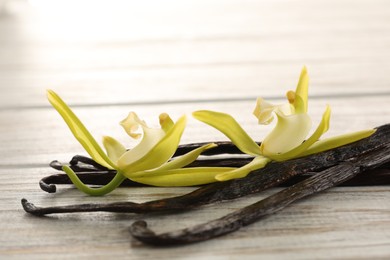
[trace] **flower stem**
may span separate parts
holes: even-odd
[[[106,194],[112,191],[120,185],[126,178],[125,176],[124,176],[118,171],[112,180],[107,184],[101,187],[97,188],[91,188],[84,184],[79,178],[73,170],[68,166],[63,166],[62,168],[64,172],[68,175],[74,185],[81,191],[89,195],[96,196],[101,196]]]

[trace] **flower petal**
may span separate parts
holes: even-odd
[[[306,114],[295,114],[288,116],[286,116],[281,113],[277,112],[278,120],[276,125],[273,130],[269,133],[261,144],[260,149],[263,155],[268,157],[273,158],[279,154],[282,154],[300,145],[305,139],[311,128],[311,121],[310,117]]]
[[[282,113],[287,116],[293,114],[295,109],[291,104],[274,105],[259,97],[256,102],[256,106],[253,112],[253,113],[258,119],[258,123],[263,125],[267,125],[273,121],[274,117],[274,116],[273,112],[278,111]]]
[[[329,138],[323,139],[325,140],[320,140],[316,142],[308,149],[302,154],[299,156],[305,156],[313,154],[318,153],[338,147],[351,143],[355,142],[368,137],[372,135],[377,130],[373,129],[367,129],[369,130],[364,130],[356,132],[341,135]]]
[[[164,164],[160,167],[156,169],[150,170],[152,171],[139,172],[132,174],[131,173],[132,178],[137,177],[142,177],[148,175],[149,175],[158,171],[164,171],[181,168],[185,166],[186,166],[194,161],[199,157],[201,153],[208,149],[210,149],[216,147],[217,145],[213,143],[211,143],[202,146],[187,153]]]
[[[256,101],[256,106],[253,112],[253,113],[257,119],[258,117],[258,123],[266,125],[272,122],[274,118],[273,112],[275,108],[275,106],[268,102],[263,99],[264,98],[259,97]]]
[[[104,152],[86,128],[79,119],[61,98],[52,90],[47,90],[47,96],[49,101],[62,117],[75,137],[84,148],[91,157],[98,163],[106,167],[111,169],[115,168],[115,165]]]
[[[126,152],[126,148],[119,142],[117,140],[113,138],[108,136],[104,136],[103,139],[103,145],[105,148],[107,152],[108,157],[114,162],[118,162],[116,161]]]
[[[129,136],[135,139],[141,138],[142,134],[137,132],[138,131],[140,126],[144,127],[148,127],[147,126],[144,121],[143,121],[140,119],[139,118],[135,112],[130,112],[126,118],[120,122],[120,124],[124,129]]]
[[[118,166],[126,176],[130,177],[132,173],[156,168],[167,162],[172,157],[178,146],[186,124],[186,117],[182,116],[166,134],[161,129],[157,129],[164,133],[162,139],[159,133],[150,130],[157,130],[155,129],[145,129],[144,137],[140,144],[133,149],[126,152],[118,161]],[[155,144],[151,147],[150,147],[151,143]]]
[[[243,152],[247,154],[256,156],[261,154],[260,153],[259,147],[242,128],[234,118],[227,114],[211,111],[203,110],[199,111],[193,112],[193,116],[197,119],[215,128],[220,131],[224,134]]]
[[[251,172],[258,169],[263,168],[272,160],[268,158],[261,156],[256,156],[251,162],[247,164],[242,167],[235,169],[231,171],[225,172],[217,175],[216,178],[219,181],[225,181],[233,179],[241,178],[245,177]]]
[[[159,117],[159,121],[162,129],[166,132],[167,132],[174,126],[174,122],[173,121],[167,113],[161,113]]]
[[[308,90],[309,78],[306,67],[303,67],[303,68],[301,72],[300,77],[295,93],[296,97],[295,98],[294,106],[296,110],[296,113],[307,113],[308,107]]]
[[[166,171],[159,171],[147,176],[139,177],[131,177],[130,179],[136,182],[156,186],[190,186],[201,185],[216,182],[215,176],[224,172],[231,171],[236,168],[222,167],[197,167],[195,168],[188,168],[174,169]]]
[[[319,140],[319,139],[329,128],[329,123],[330,119],[331,111],[329,106],[327,106],[320,123],[314,133],[304,142],[302,144],[291,150],[282,154],[280,154],[274,155],[269,157],[273,159],[273,160],[280,161],[288,160],[293,158],[302,157],[306,150]],[[305,115],[303,114],[298,114],[301,115]]]
[[[139,127],[142,127],[143,134],[141,142],[132,149],[123,154],[120,160],[121,167],[125,167],[125,165],[129,165],[142,158],[163,138],[166,134],[164,130],[159,128],[149,128],[144,121],[140,120],[136,113],[130,112],[127,118],[122,121],[121,120],[121,124],[125,130],[131,137],[136,138],[142,135],[142,134],[137,132]]]

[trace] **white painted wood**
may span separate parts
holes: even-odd
[[[99,18],[89,22],[85,18],[77,24],[68,17],[64,21],[53,17],[45,19],[33,16],[3,18],[0,59],[1,107],[41,105],[46,104],[43,98],[45,88],[54,88],[77,104],[129,102],[232,97],[253,97],[264,93],[269,96],[279,95],[279,88],[294,87],[301,67],[307,64],[311,73],[314,95],[327,95],[337,93],[356,93],[389,92],[388,73],[390,54],[390,11],[387,1],[261,1],[219,1],[169,1],[166,6],[153,2],[159,8],[147,11],[148,5],[129,6],[119,15],[111,15],[110,8],[100,14]],[[88,12],[93,13],[90,7]]]
[[[299,202],[278,213],[229,235],[206,242],[177,248],[159,249],[142,246],[129,237],[128,228],[132,222],[141,218],[147,220],[154,229],[161,232],[204,222],[231,212],[236,209],[257,201],[279,190],[275,189],[233,201],[206,206],[192,211],[174,215],[166,214],[159,214],[152,216],[138,216],[133,214],[99,213],[61,215],[39,218],[24,213],[19,200],[25,196],[38,205],[64,205],[72,203],[99,202],[110,202],[122,200],[144,201],[182,194],[193,188],[122,188],[105,197],[88,197],[69,187],[61,187],[58,194],[46,194],[39,190],[36,180],[52,172],[47,168],[31,168],[24,169],[1,170],[2,207],[0,217],[0,255],[4,257],[31,258],[59,258],[78,257],[89,258],[96,257],[101,258],[112,257],[141,259],[158,257],[162,259],[231,258],[248,257],[254,259],[258,257],[299,259],[360,258],[386,258],[390,253],[390,237],[389,206],[390,192],[388,187],[369,187],[335,188]],[[13,178],[4,177],[12,173]]]
[[[282,102],[285,91],[295,87],[301,67],[306,64],[311,75],[310,97],[310,113],[315,123],[319,121],[326,103],[332,106],[332,118],[329,136],[390,123],[390,48],[390,7],[388,1],[305,1],[231,1],[171,1],[130,4],[124,8],[107,7],[104,13],[98,13],[98,6],[89,10],[90,20],[82,22],[77,17],[84,15],[81,5],[65,23],[56,17],[46,18],[27,9],[17,10],[8,3],[7,10],[0,13],[0,259],[118,258],[145,259],[238,259],[244,257],[251,259],[390,259],[390,188],[385,186],[336,188],[299,202],[278,213],[232,234],[210,241],[182,247],[159,249],[142,246],[130,238],[128,228],[134,220],[147,219],[155,230],[162,232],[207,221],[254,202],[279,190],[274,189],[238,200],[206,206],[196,210],[175,215],[161,214],[150,216],[102,213],[63,215],[40,218],[26,215],[19,201],[24,197],[39,205],[62,205],[88,202],[129,200],[144,201],[182,194],[193,188],[149,188],[119,189],[107,196],[97,198],[85,196],[70,186],[62,187],[57,194],[46,194],[39,189],[38,179],[55,172],[46,165],[52,160],[68,161],[72,155],[84,153],[55,111],[49,106],[45,96],[45,89],[53,88],[69,103],[98,140],[104,135],[111,135],[131,146],[135,144],[126,137],[117,122],[134,110],[150,124],[157,124],[157,114],[168,111],[174,118],[197,109],[211,109],[232,113],[255,140],[261,140],[270,128],[258,126],[251,113],[257,96],[271,97],[274,102]],[[224,140],[221,134],[191,119],[182,142]],[[93,19],[92,14],[98,14],[105,19]]]

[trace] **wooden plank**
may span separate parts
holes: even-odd
[[[390,122],[389,90],[390,78],[390,13],[389,2],[384,0],[256,1],[213,0],[199,1],[137,2],[129,1],[126,7],[106,6],[103,10],[99,4],[88,8],[88,22],[82,4],[72,10],[72,17],[51,11],[47,17],[28,12],[19,15],[11,10],[7,16],[0,14],[0,134],[0,258],[126,258],[193,259],[260,258],[318,259],[341,258],[390,258],[389,187],[336,188],[300,202],[277,214],[227,236],[207,242],[178,248],[156,249],[139,245],[129,237],[128,228],[132,221],[144,218],[157,230],[162,232],[203,222],[221,216],[273,193],[278,189],[226,203],[220,203],[177,215],[138,216],[129,214],[93,213],[36,218],[25,214],[19,201],[24,196],[38,205],[63,205],[73,203],[126,200],[143,201],[181,194],[193,188],[119,189],[107,196],[97,198],[85,196],[74,189],[63,187],[58,194],[47,194],[39,190],[38,183],[39,178],[55,172],[46,165],[52,160],[68,161],[72,155],[83,152],[62,121],[45,99],[45,89],[54,88],[70,103],[97,139],[106,134],[113,135],[129,147],[134,145],[117,124],[131,110],[137,111],[141,117],[156,126],[159,112],[169,112],[174,118],[197,109],[212,109],[232,113],[255,140],[261,140],[270,128],[258,126],[251,114],[256,96],[270,97],[277,103],[286,90],[294,88],[302,65],[307,65],[311,76],[310,109],[314,122],[318,122],[326,104],[330,104],[333,110],[331,129],[328,136],[380,125]],[[224,140],[222,134],[191,120],[182,142]]]
[[[159,232],[169,231],[179,227],[184,227],[210,220],[254,202],[279,190],[273,189],[262,194],[250,196],[230,202],[220,203],[176,215],[163,214],[138,216],[132,214],[100,213],[61,215],[42,218],[33,217],[24,213],[19,201],[22,197],[26,197],[38,205],[65,205],[71,203],[79,203],[104,201],[109,202],[121,200],[143,201],[182,194],[193,188],[122,188],[105,197],[88,197],[71,188],[61,188],[58,194],[48,194],[39,190],[37,180],[49,172],[47,168],[13,169],[11,179],[9,170],[0,170],[0,179],[2,194],[0,217],[0,257],[32,257],[36,258],[89,257],[150,258],[158,256],[162,259],[200,258],[201,259],[234,257],[278,257],[291,259],[314,258],[350,258],[369,257],[384,258],[390,254],[390,229],[388,201],[390,197],[389,188],[383,187],[336,188],[300,202],[289,207],[281,212],[234,233],[208,242],[167,249],[159,249],[143,246],[131,239],[127,230],[133,221],[144,218]]]

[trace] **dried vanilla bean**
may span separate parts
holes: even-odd
[[[388,141],[385,146],[361,156],[357,157],[352,160],[346,161],[326,169],[309,178],[264,199],[258,202],[220,218],[206,223],[197,225],[192,227],[165,233],[158,235],[147,227],[146,221],[137,221],[130,227],[130,232],[135,238],[144,243],[156,246],[174,245],[191,243],[203,241],[233,232],[260,219],[265,216],[272,214],[284,208],[297,200],[330,188],[335,186],[347,180],[368,169],[374,169],[390,161],[390,144]]]
[[[184,210],[189,209],[213,202],[232,199],[255,193],[280,184],[293,177],[299,175],[315,174],[343,162],[349,161],[384,147],[389,143],[390,129],[390,125],[386,125],[378,128],[375,134],[370,137],[351,144],[318,154],[313,155],[306,157],[283,162],[274,162],[268,165],[264,168],[256,171],[244,178],[230,181],[211,184],[202,187],[188,194],[172,198],[164,199],[142,203],[124,202],[101,204],[87,204],[56,207],[37,207],[25,200],[21,200],[26,211],[35,215],[43,215],[57,213],[62,213],[96,211],[127,212],[142,213],[173,210]],[[390,163],[384,163],[387,167]]]
[[[341,186],[360,186],[383,185],[390,185],[390,164],[389,166],[383,167],[367,172],[364,174],[359,174],[355,177],[339,185]],[[115,171],[97,171],[93,172],[78,172],[77,175],[84,183],[94,185],[106,185],[115,175]],[[56,192],[56,184],[66,184],[71,185],[72,183],[67,174],[54,174],[42,178],[39,182],[41,189],[47,192],[52,193]],[[298,175],[280,184],[280,186],[290,186],[298,182],[313,176],[317,172],[310,172]],[[126,179],[120,186],[123,187],[148,187],[146,185]],[[198,165],[203,165],[201,161],[197,161]],[[211,163],[207,160],[208,165]],[[222,160],[218,160],[219,163]],[[242,163],[242,160],[238,161]]]
[[[116,171],[110,170],[87,157],[79,155],[75,155],[72,159],[69,164],[71,168],[79,177],[83,183],[93,185],[106,185],[114,176]],[[221,159],[216,159],[198,160],[188,166],[194,167],[199,166],[230,167],[239,167],[248,163],[252,159],[248,158],[223,158]],[[56,184],[72,184],[72,183],[66,174],[55,174],[42,178],[39,183],[42,190],[51,193],[56,193]],[[203,153],[206,156],[226,154],[243,154],[235,145],[230,142],[215,142],[218,146]],[[196,149],[208,143],[194,143],[190,144],[180,145],[173,157],[182,155],[194,149]],[[134,182],[130,180],[125,180],[120,186],[133,186],[137,187],[146,185]],[[62,171],[62,164],[55,160],[50,163],[50,166],[54,169]]]
[[[88,157],[77,155],[72,158],[70,162],[70,166],[77,174],[82,181],[84,183],[92,185],[106,185],[115,175],[115,171],[106,168],[98,164]],[[192,163],[189,167],[203,166],[226,167],[239,167],[248,163],[252,158],[220,158],[218,159],[212,159],[198,160]],[[66,174],[55,174],[42,178],[39,183],[41,189],[47,192],[52,193],[56,192],[56,184],[72,184],[69,178]],[[235,147],[231,142],[215,142],[219,146],[205,152],[204,155],[235,154],[242,154],[242,152]],[[361,178],[354,178],[350,181],[345,183],[344,185],[377,185],[381,183],[382,179],[388,180],[385,175],[384,178],[380,178],[377,174],[372,174],[370,178],[365,177],[368,175]],[[206,144],[207,143],[194,143],[190,144],[180,145],[174,156],[179,156]],[[287,182],[287,186],[291,185],[299,180],[301,180],[311,176],[313,172],[304,174],[301,174],[289,182]],[[125,180],[120,186],[133,187],[148,186],[143,184],[137,183],[130,180]],[[51,167],[58,170],[62,170],[62,164],[56,160],[50,163]]]
[[[372,170],[368,170],[363,172],[358,173],[357,175],[350,179],[336,186],[346,187],[344,186],[371,186],[390,185],[390,165],[384,165]],[[316,173],[308,173],[306,174],[298,175],[288,180],[280,185],[282,187],[288,187],[313,176]]]
[[[178,245],[203,241],[236,231],[242,227],[250,224],[267,215],[272,214],[284,208],[293,202],[299,199],[331,187],[345,179],[340,177],[349,178],[358,172],[358,167],[343,163],[327,169],[320,174],[315,175],[284,190],[268,197],[256,203],[238,210],[225,216],[212,221],[181,230],[177,230],[157,235],[156,233],[147,227],[147,223],[141,220],[133,223],[130,229],[131,235],[140,241],[147,244],[155,246]]]

